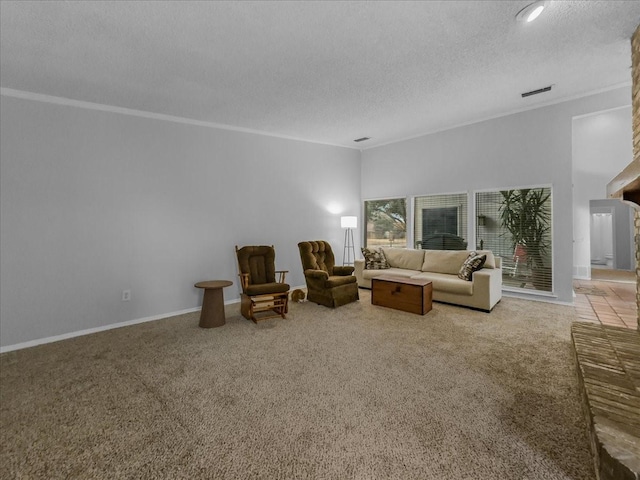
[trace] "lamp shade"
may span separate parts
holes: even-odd
[[[341,219],[341,228],[357,228],[357,217],[355,216],[342,216]]]

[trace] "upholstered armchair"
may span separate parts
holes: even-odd
[[[242,288],[241,301],[241,314],[255,323],[261,319],[279,317],[286,318],[285,315],[288,311],[288,298],[290,286],[284,282],[287,271],[275,271],[275,251],[273,246],[246,246],[239,249],[236,245],[236,251]],[[266,312],[258,317],[258,312]]]
[[[328,307],[334,308],[358,300],[359,296],[357,281],[353,274],[354,266],[336,266],[333,252],[329,243],[325,241],[305,241],[298,244],[308,292],[307,296],[308,300]]]

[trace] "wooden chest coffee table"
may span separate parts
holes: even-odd
[[[372,279],[372,284],[371,303],[374,305],[382,306],[417,314],[424,315],[432,309],[432,282],[426,280],[405,278],[383,275]]]

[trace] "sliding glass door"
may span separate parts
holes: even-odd
[[[503,286],[546,292],[553,292],[552,237],[552,193],[550,187],[540,187],[476,192],[476,214],[477,218],[476,243],[477,247],[491,250],[503,259]]]

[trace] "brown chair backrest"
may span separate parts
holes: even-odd
[[[252,285],[271,283],[275,283],[275,251],[273,246],[245,246],[237,250],[238,265],[241,273],[245,274],[249,273],[249,283]]]
[[[320,240],[318,241],[310,241],[300,242],[298,245],[302,262],[303,270],[313,269],[314,270],[324,270],[331,276],[333,272],[335,264],[335,260],[330,243]]]

